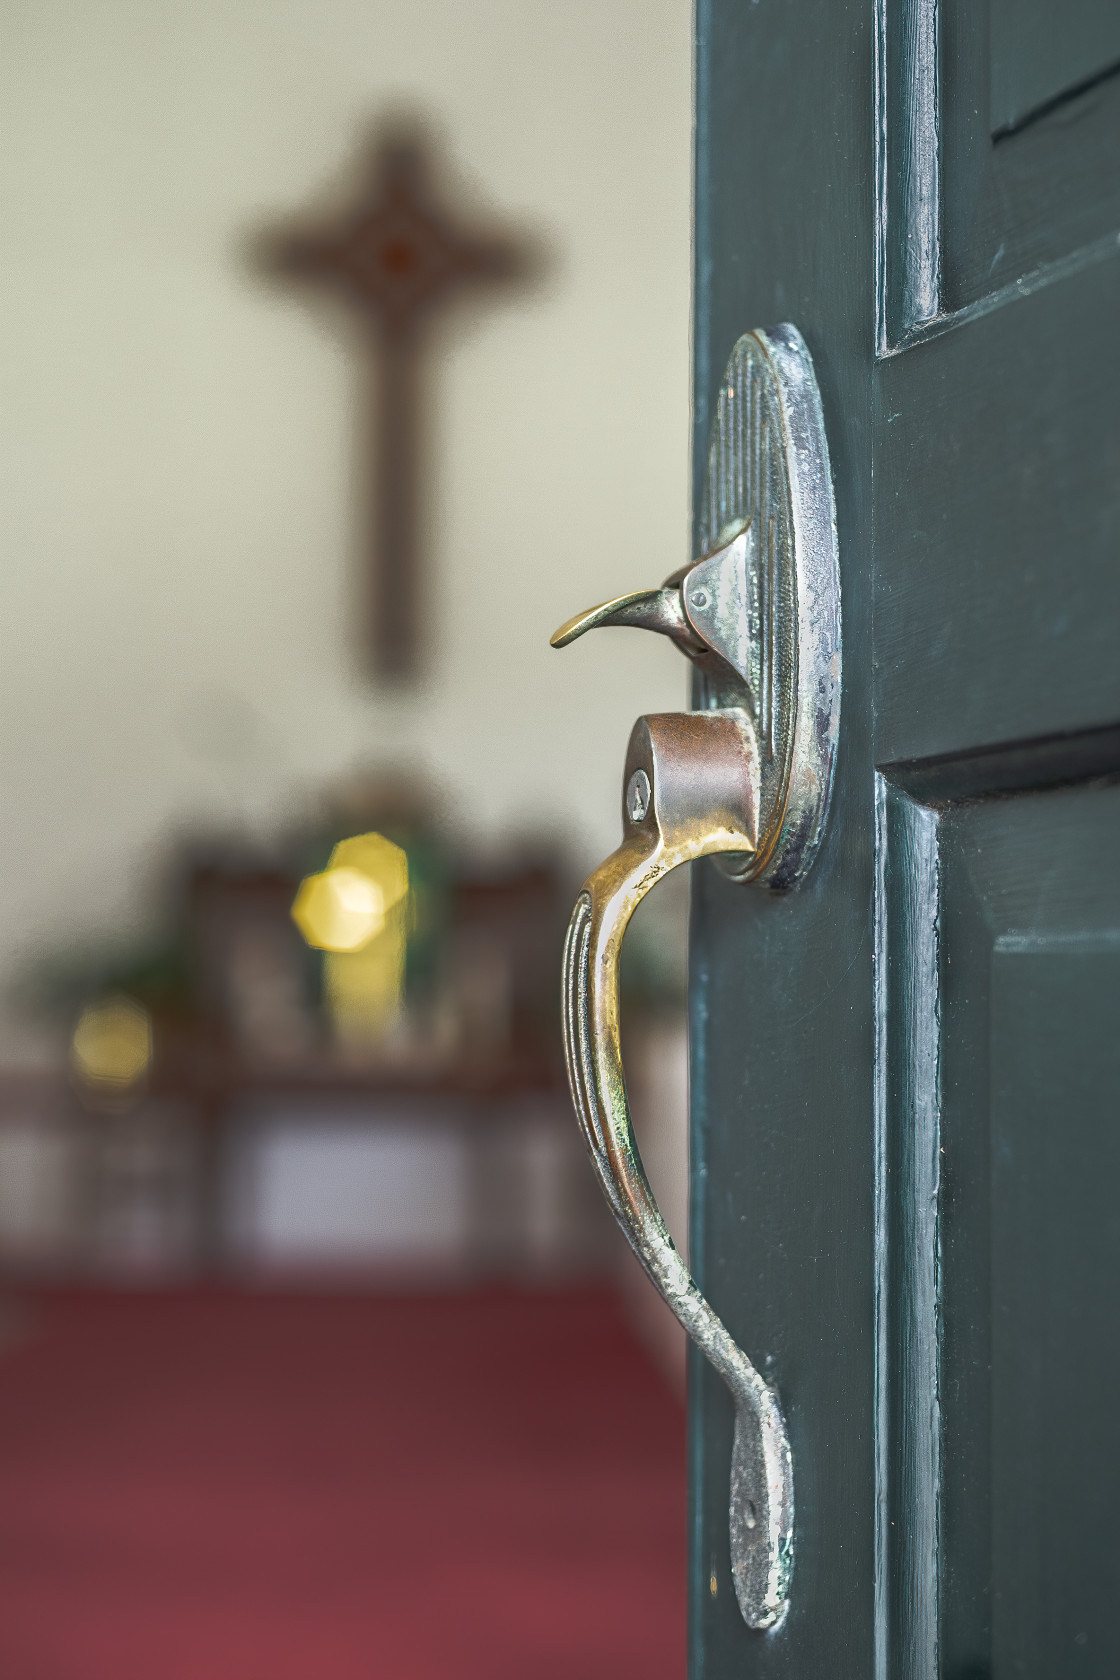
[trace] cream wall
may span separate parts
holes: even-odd
[[[615,844],[622,750],[636,712],[680,705],[685,686],[679,655],[653,639],[614,632],[555,655],[547,634],[576,608],[662,577],[685,558],[689,330],[690,6],[679,0],[19,0],[6,0],[0,57],[5,455],[0,673],[0,784],[3,790],[0,983],[36,949],[143,923],[149,862],[176,831],[232,826],[268,835],[353,764],[422,761],[479,840],[539,827],[565,828],[587,856]],[[312,205],[337,184],[379,110],[409,98],[440,120],[456,168],[481,205],[544,234],[555,252],[550,281],[516,307],[497,302],[451,336],[436,386],[437,437],[430,505],[439,657],[431,684],[407,703],[378,697],[349,668],[345,615],[355,520],[355,421],[365,373],[328,317],[251,277],[243,247],[252,228]]]

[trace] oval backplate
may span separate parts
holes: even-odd
[[[718,395],[697,532],[702,554],[718,548],[749,522],[743,637],[748,701],[758,740],[761,781],[759,850],[750,859],[719,860],[733,878],[788,889],[805,874],[819,845],[831,789],[841,695],[840,587],[833,491],[821,405],[812,362],[800,333],[790,323],[746,333],[734,346]],[[698,680],[697,705],[707,710],[743,703],[742,688],[704,676]]]

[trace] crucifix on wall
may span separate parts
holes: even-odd
[[[374,352],[376,379],[372,528],[368,535],[369,569],[365,579],[366,645],[375,676],[407,682],[419,674],[424,617],[421,499],[424,480],[422,391],[425,355],[435,317],[463,295],[510,284],[528,276],[534,263],[527,243],[458,221],[437,202],[432,181],[431,150],[413,126],[384,136],[375,152],[369,191],[333,225],[279,234],[269,239],[266,256],[274,272],[330,287],[358,312]]]

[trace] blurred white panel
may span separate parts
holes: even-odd
[[[50,1122],[34,1112],[23,1113],[7,1113],[0,1122],[0,1250],[10,1258],[31,1261],[61,1259],[70,1242],[75,1185],[75,1159],[71,1138],[62,1126]]]
[[[465,1264],[470,1234],[468,1137],[461,1126],[429,1118],[286,1113],[255,1116],[238,1137],[231,1223],[235,1249],[243,1260],[264,1265],[404,1268]]]
[[[523,1249],[522,1265],[537,1275],[564,1275],[605,1269],[615,1250],[613,1227],[569,1104],[527,1106],[518,1117],[511,1139],[511,1153],[517,1173]]]

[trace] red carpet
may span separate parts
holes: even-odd
[[[685,1486],[683,1413],[627,1330],[611,1295],[588,1292],[367,1299],[237,1295],[32,1296],[20,1332],[0,1354],[0,1673],[4,1680],[610,1680],[684,1680]]]

